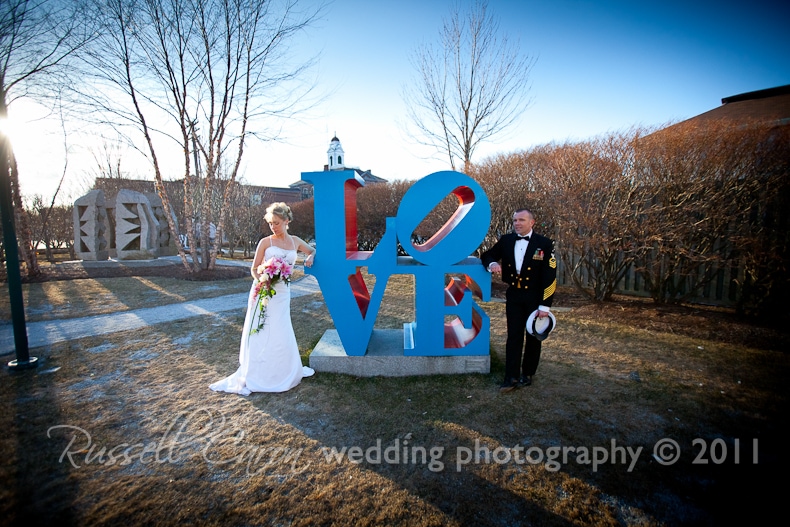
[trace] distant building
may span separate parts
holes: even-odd
[[[289,203],[297,202],[302,200],[301,193],[299,189],[250,185],[242,185],[236,182],[236,185],[242,187],[250,197],[250,205],[257,205],[266,204],[279,201]],[[120,189],[132,190],[146,194],[155,194],[155,181],[134,179],[97,177],[92,188],[102,190],[108,200],[112,201]],[[177,197],[183,195],[183,179],[179,180],[168,180],[163,182],[171,199],[176,199],[179,203],[181,199]],[[217,183],[224,186],[225,181],[218,181]],[[202,185],[202,181],[197,184]]]
[[[347,167],[345,163],[345,154],[339,139],[335,136],[331,139],[327,155],[327,163],[322,170],[326,171],[353,170],[364,180],[366,184],[384,183],[388,181],[372,174],[371,170],[364,170],[354,167]],[[288,186],[292,189],[298,190],[302,199],[307,199],[313,196],[313,185],[305,180],[300,180]]]
[[[754,120],[778,126],[785,126],[790,124],[790,84],[778,87],[754,91],[726,97],[721,99],[722,105],[718,107],[686,120],[678,124],[697,123],[701,124],[710,121],[727,120],[734,122]]]
[[[276,202],[295,203],[313,196],[313,185],[305,181],[300,180],[292,184],[287,188],[251,185],[241,185],[250,197],[251,205],[260,205]],[[96,177],[93,189],[101,189],[108,200],[113,201],[119,189],[127,189],[139,192],[152,194],[156,192],[154,181],[134,179]],[[335,136],[331,140],[327,155],[327,164],[323,166],[323,171],[346,170],[354,170],[367,184],[384,183],[388,181],[372,174],[371,170],[363,170],[345,165],[345,154],[339,139]],[[183,179],[163,181],[168,193],[171,197],[183,195]],[[218,184],[225,183],[218,180]]]
[[[263,205],[276,202],[294,203],[302,200],[301,192],[297,189],[277,187],[260,186],[252,185],[244,185],[244,188],[250,196],[251,205]]]
[[[103,191],[105,198],[108,202],[114,202],[117,195],[120,190],[125,189],[147,194],[152,194],[156,192],[154,181],[135,179],[118,178],[100,177],[96,177],[94,182],[93,189]],[[172,184],[172,182],[165,182],[166,184]]]

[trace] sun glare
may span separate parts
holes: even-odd
[[[20,153],[24,150],[28,150],[42,144],[43,134],[41,124],[49,111],[45,108],[23,98],[14,102],[13,108],[9,108],[6,116],[0,119],[0,130],[10,141],[13,149],[18,158]]]
[[[20,128],[17,122],[13,118],[9,117],[0,118],[0,131],[6,138],[10,140],[12,147],[17,146],[19,139],[20,132]]]

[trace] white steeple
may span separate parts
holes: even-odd
[[[336,135],[332,139],[327,153],[328,157],[328,170],[336,170],[345,168],[344,161],[344,151],[339,140]]]

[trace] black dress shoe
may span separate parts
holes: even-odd
[[[522,376],[519,383],[522,386],[530,386],[532,383],[532,376]]]
[[[510,379],[512,380],[505,381],[500,387],[500,393],[506,393],[514,390],[518,388],[518,384],[516,380],[514,379]]]

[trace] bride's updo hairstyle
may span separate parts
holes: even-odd
[[[293,216],[292,212],[290,208],[286,203],[282,202],[276,202],[267,207],[266,212],[264,218],[267,223],[272,221],[274,215],[286,220],[291,221],[293,220]]]

